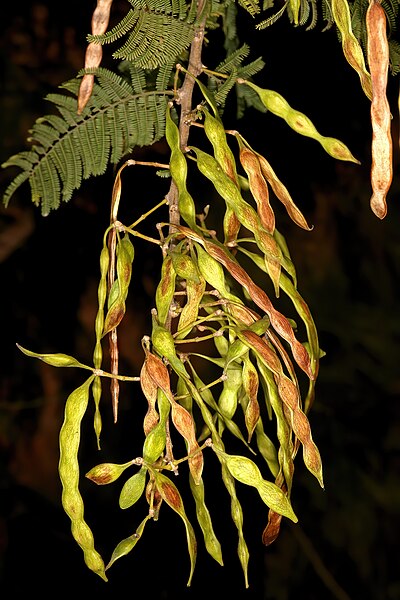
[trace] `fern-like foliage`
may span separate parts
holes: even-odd
[[[22,170],[13,180],[4,193],[3,202],[7,206],[11,197],[23,182],[30,180],[32,202],[41,206],[42,215],[47,215],[50,211],[59,207],[60,201],[69,201],[75,189],[79,188],[83,179],[103,174],[109,163],[115,164],[135,146],[148,146],[164,136],[167,95],[173,93],[158,89],[150,90],[144,89],[145,83],[144,74],[133,67],[129,68],[130,82],[119,75],[103,68],[84,71],[96,73],[96,80],[91,98],[81,115],[77,115],[77,97],[81,78],[73,79],[59,86],[69,94],[53,93],[46,97],[57,109],[58,114],[50,114],[38,119],[31,130],[28,141],[31,145],[30,150],[21,152],[8,159],[1,167],[17,167]],[[165,73],[159,78],[164,82]]]
[[[265,63],[261,57],[247,64],[242,64],[244,60],[250,53],[250,48],[246,43],[239,47],[230,54],[216,67],[216,71],[209,78],[208,88],[214,93],[215,100],[218,106],[223,110],[228,95],[231,90],[236,84],[236,92],[238,106],[237,111],[238,119],[242,116],[246,107],[252,106],[263,112],[267,111],[260,100],[258,94],[248,94],[247,90],[242,94],[243,88],[248,88],[249,92],[254,92],[250,87],[237,85],[236,83],[238,78],[249,79],[264,68]],[[220,78],[217,74],[221,74]]]
[[[187,5],[184,0],[173,0],[164,2],[164,0],[128,0],[133,7],[121,21],[109,31],[101,35],[87,35],[88,41],[100,44],[112,43],[123,37],[128,36],[122,46],[113,53],[113,58],[129,60],[138,68],[153,69],[174,60],[184,52],[190,46],[195,30],[194,20],[196,15]]]

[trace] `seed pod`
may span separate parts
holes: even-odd
[[[228,144],[224,127],[220,119],[213,117],[205,107],[202,107],[205,116],[204,125],[204,130],[213,147],[215,158],[224,172],[239,189],[239,182],[234,155]],[[240,227],[240,222],[231,207],[227,206],[223,221],[225,240],[225,244],[236,240]]]
[[[195,283],[199,283],[200,282],[198,270],[193,260],[190,255],[182,253],[176,250],[172,250],[170,254],[175,271],[178,276],[185,280],[189,280]]]
[[[162,264],[160,281],[156,289],[155,300],[158,320],[161,325],[165,326],[166,322],[174,295],[175,289],[176,273],[172,263],[172,257],[167,254],[164,259]]]
[[[92,481],[98,485],[105,485],[113,482],[117,480],[124,471],[130,466],[132,466],[132,461],[123,464],[103,463],[99,464],[92,468],[85,476]]]
[[[265,392],[265,401],[269,403],[276,418],[277,426],[277,437],[280,445],[278,453],[278,462],[290,495],[293,471],[293,455],[292,430],[290,422],[287,421],[284,411],[282,399],[280,398],[276,382],[272,373],[258,357],[257,359],[257,366]]]
[[[101,250],[100,259],[100,279],[98,287],[98,310],[96,316],[95,326],[96,340],[96,344],[93,358],[95,367],[100,369],[102,357],[101,340],[104,323],[104,308],[107,296],[107,276],[110,260],[108,246],[105,244]]]
[[[243,386],[249,401],[245,413],[245,422],[248,434],[248,442],[250,443],[253,433],[260,416],[260,409],[257,397],[258,395],[259,379],[257,370],[254,366],[249,357],[249,354],[246,354],[243,359],[243,365],[242,374]]]
[[[142,366],[140,374],[140,382],[141,388],[148,402],[148,408],[144,420],[143,426],[146,437],[152,429],[156,426],[159,421],[159,416],[155,407],[157,398],[157,386],[149,374],[147,368],[146,360]]]
[[[120,493],[119,500],[119,505],[121,509],[125,509],[130,507],[136,503],[142,495],[145,487],[147,468],[145,467],[141,467],[138,472],[129,478],[124,484]]]
[[[231,455],[224,453],[219,450],[216,450],[217,453],[225,463],[229,471],[234,478],[242,483],[255,487],[264,503],[277,512],[290,519],[294,522],[298,521],[288,498],[286,494],[275,484],[263,479],[259,469],[255,463],[246,457],[235,455]]]
[[[358,73],[363,91],[370,100],[372,98],[371,79],[370,75],[366,69],[363,52],[359,43],[352,30],[351,15],[349,5],[347,0],[332,0],[331,4],[332,16],[341,34],[342,46],[345,57],[349,64]]]
[[[294,432],[303,446],[303,458],[306,466],[317,479],[323,488],[322,465],[319,451],[312,438],[310,425],[307,417],[301,409],[299,399],[299,390],[295,385],[283,372],[282,366],[277,356],[264,340],[260,339],[257,335],[250,331],[240,331],[237,335],[246,340],[248,344],[260,359],[275,375],[278,387],[279,395],[285,405],[290,409],[291,423]]]
[[[272,167],[265,157],[254,151],[244,139],[237,132],[236,136],[240,146],[244,144],[257,156],[262,174],[270,185],[275,195],[285,207],[290,218],[298,225],[304,229],[309,230],[313,229],[308,224],[305,218],[292,199],[289,192],[283,183],[279,180]]]
[[[225,486],[231,498],[231,516],[238,532],[238,543],[237,552],[243,571],[245,582],[245,587],[249,588],[248,577],[248,571],[249,553],[247,545],[244,538],[243,529],[243,511],[240,503],[237,497],[235,485],[235,481],[227,466],[223,460],[219,457],[221,465],[222,478]]]
[[[191,475],[189,478],[190,486],[195,502],[197,519],[203,534],[205,545],[208,552],[222,567],[223,565],[221,546],[215,534],[210,514],[205,502],[204,484],[202,478],[197,485],[196,485]]]
[[[116,266],[117,276],[119,284],[119,292],[121,297],[126,300],[127,296],[132,273],[132,265],[134,258],[134,247],[130,239],[128,234],[125,234],[117,245],[116,250],[117,259]]]
[[[170,410],[170,405],[163,393],[162,395],[158,389],[157,396],[157,400],[159,412],[159,421],[149,432],[146,437],[143,447],[143,458],[146,463],[151,464],[155,463],[164,452],[166,445],[167,438],[166,429],[166,425]]]
[[[259,418],[256,424],[255,431],[257,446],[261,454],[267,463],[273,476],[276,477],[279,472],[279,466],[277,452],[275,447],[273,443],[269,437],[265,433],[263,426],[262,420],[263,419]]]
[[[176,339],[183,339],[192,331],[194,322],[197,320],[201,301],[205,292],[206,286],[206,281],[200,274],[199,282],[197,283],[187,279],[186,286],[186,302],[182,309],[179,317],[176,335]]]
[[[266,264],[270,275],[274,285],[276,295],[279,296],[279,277],[282,254],[278,245],[272,236],[263,228],[259,217],[256,212],[242,197],[239,190],[233,182],[225,175],[215,159],[211,156],[199,149],[192,147],[197,157],[197,165],[199,169],[213,184],[217,191],[235,213],[240,222],[248,229],[253,232],[255,238],[258,246],[263,252],[266,258]]]
[[[146,364],[149,375],[160,389],[162,394],[164,394],[170,403],[172,410],[172,420],[177,431],[183,436],[187,443],[188,453],[188,462],[192,476],[196,482],[200,480],[203,467],[203,457],[202,452],[196,440],[195,428],[193,418],[187,410],[176,402],[171,391],[169,374],[167,368],[160,358],[147,351],[146,358]]]
[[[111,558],[109,562],[106,567],[106,570],[110,568],[114,563],[117,560],[123,556],[125,556],[134,548],[141,537],[142,536],[145,525],[150,518],[150,515],[147,515],[143,520],[139,526],[134,534],[125,539],[118,543],[112,554]]]
[[[201,237],[186,228],[179,226],[178,229],[187,234],[189,238],[193,239],[202,244],[203,248],[214,258],[224,266],[231,274],[245,289],[254,302],[265,311],[269,318],[272,326],[290,345],[295,359],[297,363],[310,378],[314,380],[314,375],[310,367],[310,361],[308,353],[304,347],[295,337],[292,326],[287,318],[274,308],[270,300],[265,292],[260,287],[256,285],[248,274],[237,262],[230,254],[227,249]]]
[[[197,553],[197,544],[194,530],[185,512],[183,502],[179,492],[174,483],[167,477],[157,471],[152,471],[157,489],[159,492],[163,500],[180,516],[184,523],[186,532],[189,556],[190,556],[191,567],[187,585],[190,586],[195,566]]]
[[[335,138],[323,136],[319,133],[309,118],[302,113],[292,108],[284,98],[277,92],[267,89],[263,89],[248,81],[242,80],[242,82],[249,86],[257,92],[261,100],[268,110],[274,114],[284,119],[291,128],[298,133],[304,136],[312,138],[319,142],[327,153],[338,160],[348,161],[361,164],[351,153],[345,144]]]
[[[166,115],[166,140],[171,150],[170,165],[170,170],[171,176],[178,190],[178,205],[180,214],[189,227],[194,230],[198,230],[196,222],[196,212],[194,200],[188,191],[186,186],[187,172],[188,171],[186,159],[180,147],[180,142],[179,129],[172,119],[170,109],[170,104],[168,104]]]
[[[127,297],[132,271],[132,264],[134,257],[134,248],[127,234],[119,242],[116,249],[117,259],[116,269],[117,271],[117,278],[114,282],[110,291],[109,306],[104,322],[103,337],[117,327],[124,317],[126,308],[125,303]]]
[[[389,63],[389,48],[386,30],[387,24],[385,10],[378,0],[370,0],[366,15],[368,61],[371,73],[372,89],[371,115],[372,131],[372,154],[371,181],[373,193],[370,202],[371,209],[378,218],[382,219],[386,216],[387,210],[386,198],[391,186],[393,175],[393,156],[391,132],[391,115],[387,95],[387,90]]]
[[[257,209],[261,223],[264,228],[268,233],[273,234],[275,227],[275,216],[269,201],[269,191],[266,181],[263,176],[258,158],[252,151],[241,143],[238,137],[240,148],[240,161],[246,172],[249,179],[250,190],[257,204]]]
[[[228,419],[232,419],[236,411],[238,403],[239,393],[243,383],[242,376],[242,369],[237,364],[231,363],[227,368],[225,372],[226,376],[221,393],[218,400],[218,407],[222,414]]]
[[[214,118],[205,107],[201,107],[205,117],[204,122],[204,130],[213,147],[214,152],[214,156],[224,172],[239,189],[238,175],[237,175],[235,159],[233,153],[228,144],[225,129],[220,119]]]
[[[165,449],[166,445],[166,434],[165,423],[159,422],[148,434],[145,440],[143,450],[143,458],[148,465],[155,463],[158,459],[163,453]]]
[[[92,35],[100,35],[105,33],[108,26],[112,0],[97,0],[97,4],[93,13],[91,25],[92,29]],[[77,113],[81,114],[91,95],[94,83],[94,75],[89,74],[85,74],[82,79],[79,90],[78,97],[78,106]],[[102,57],[102,47],[99,43],[90,42],[85,53],[85,69],[99,67]]]
[[[304,323],[306,328],[308,341],[306,346],[310,359],[310,366],[311,370],[314,374],[314,378],[310,380],[309,391],[305,400],[305,412],[307,412],[311,405],[313,400],[315,384],[319,368],[319,360],[323,354],[319,346],[318,335],[314,321],[308,306],[290,279],[282,273],[280,280],[281,289],[288,295],[297,311]],[[260,256],[241,248],[241,251],[251,258],[260,269],[265,270],[264,262]]]
[[[80,441],[81,423],[87,408],[89,395],[89,390],[94,378],[93,374],[79,387],[68,396],[65,407],[64,419],[59,436],[60,453],[59,464],[59,472],[62,485],[62,504],[66,513],[71,521],[71,530],[74,538],[83,551],[86,566],[107,582],[103,560],[94,547],[93,534],[84,519],[84,505],[79,490],[79,468],[78,453]]]
[[[295,25],[295,26],[299,25],[299,13],[301,4],[301,0],[289,0],[289,5],[292,13],[293,21]]]
[[[107,297],[107,279],[110,260],[108,247],[105,242],[100,254],[100,279],[97,292],[98,298],[98,308],[95,321],[95,334],[96,338],[95,347],[93,353],[93,362],[96,369],[101,368],[103,354],[101,341],[104,324],[104,308]],[[94,425],[98,449],[100,449],[100,436],[102,428],[102,421],[99,407],[102,394],[102,385],[100,376],[95,378],[92,387],[92,393],[95,406]]]
[[[91,370],[91,368],[81,363],[74,358],[68,355],[60,353],[46,354],[36,353],[26,349],[17,343],[16,345],[18,349],[28,356],[37,358],[48,364],[52,366],[59,367],[77,367],[86,369]]]
[[[195,244],[197,256],[197,262],[200,273],[209,284],[218,291],[223,298],[229,299],[232,295],[226,285],[226,277],[223,268],[220,263],[208,254],[199,244]]]

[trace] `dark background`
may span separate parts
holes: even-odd
[[[135,550],[112,567],[107,584],[89,572],[71,535],[69,521],[60,506],[57,438],[66,396],[77,384],[80,373],[55,369],[21,355],[15,346],[16,342],[37,352],[64,352],[90,362],[94,339],[93,329],[99,256],[103,232],[108,222],[113,173],[86,182],[70,203],[44,219],[30,203],[29,186],[21,188],[7,210],[0,211],[0,375],[0,559],[0,588],[3,599],[21,597],[27,593],[91,593],[98,598],[113,598],[122,593],[130,597],[187,598],[216,598],[222,595],[259,600],[326,599],[399,600],[400,424],[399,313],[398,286],[400,272],[398,115],[397,104],[398,80],[389,79],[389,98],[393,108],[394,176],[386,219],[380,222],[369,209],[371,132],[368,101],[362,92],[357,74],[347,65],[334,30],[323,31],[323,22],[311,31],[290,26],[286,16],[266,31],[247,35],[253,20],[243,15],[238,33],[253,45],[252,58],[262,55],[267,65],[255,82],[280,92],[292,106],[308,114],[320,132],[343,140],[362,164],[339,163],[328,156],[314,140],[299,137],[279,119],[252,110],[237,124],[233,108],[226,111],[226,128],[238,128],[254,147],[269,159],[314,228],[310,233],[298,229],[276,205],[278,228],[285,234],[297,271],[300,290],[314,316],[326,356],[322,359],[315,403],[310,417],[314,438],[323,454],[325,491],[321,490],[298,456],[292,501],[300,523],[292,527],[285,521],[279,539],[268,549],[260,544],[267,513],[254,490],[240,487],[246,539],[250,550],[249,589],[245,591],[236,549],[237,541],[228,503],[211,464],[206,478],[210,510],[222,544],[225,568],[218,567],[205,552],[199,532],[199,555],[191,589],[186,588],[189,566],[183,522],[165,509],[157,523],[150,522]],[[1,26],[1,161],[21,150],[34,119],[50,110],[42,98],[82,68],[93,3],[68,2],[68,8],[42,1],[9,5]],[[143,358],[139,339],[150,330],[149,314],[159,271],[159,252],[135,239],[136,256],[129,309],[120,335],[122,372],[138,373]],[[125,462],[140,453],[142,434],[135,414],[139,400],[136,388],[122,384],[119,422],[114,426],[109,405],[104,400],[101,459],[96,449],[90,414],[85,418],[81,449],[82,474],[100,461]],[[119,484],[99,488],[84,479],[85,516],[94,531],[98,549],[108,558],[118,541],[133,533],[146,512],[143,504],[124,512],[118,509]],[[148,172],[138,170],[124,178],[123,210],[139,215],[167,191],[166,182],[158,179],[152,189]],[[161,142],[149,151],[136,151],[136,156],[168,161],[166,146]],[[10,182],[10,171],[0,171],[1,190]],[[204,63],[213,66],[212,51],[206,50]],[[142,229],[155,236],[152,220]],[[114,10],[124,10],[120,1]]]

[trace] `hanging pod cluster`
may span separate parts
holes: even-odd
[[[106,230],[101,251],[93,367],[62,354],[46,355],[21,350],[50,364],[92,370],[90,377],[68,397],[60,439],[60,474],[63,487],[63,505],[71,520],[73,535],[82,549],[87,566],[106,580],[105,571],[137,545],[148,522],[158,520],[165,504],[179,515],[185,527],[190,565],[188,586],[192,581],[197,555],[197,529],[189,520],[185,506],[188,501],[178,488],[182,471],[186,471],[197,520],[208,554],[222,566],[223,550],[209,506],[214,490],[206,486],[203,476],[207,460],[214,460],[227,494],[233,524],[237,531],[237,552],[247,588],[249,553],[244,534],[245,511],[240,500],[240,485],[254,487],[266,512],[262,541],[267,545],[277,538],[283,517],[298,522],[290,500],[297,452],[301,450],[305,466],[323,487],[322,460],[312,434],[308,414],[312,406],[321,355],[316,328],[308,307],[297,288],[296,271],[284,238],[277,228],[273,202],[281,202],[294,223],[307,231],[312,228],[267,159],[255,150],[236,130],[228,136],[210,92],[196,79],[205,100],[197,107],[204,133],[204,146],[182,148],[179,129],[168,104],[166,115],[166,139],[170,149],[169,169],[174,188],[181,222],[169,225],[169,235],[158,240],[142,235],[134,228],[149,214],[167,202],[161,202],[128,227],[116,219],[121,192],[121,171],[129,161],[118,170],[112,195],[110,227]],[[92,532],[83,517],[83,501],[79,492],[79,470],[78,455],[81,425],[91,390],[95,406],[94,427],[99,449],[101,429],[100,403],[104,376],[110,379],[115,421],[117,417],[119,380],[140,382],[144,440],[135,457],[121,464],[98,463],[85,476],[98,485],[108,485],[125,476],[119,496],[120,509],[140,509],[143,515],[135,531],[117,543],[106,566],[95,549]],[[156,287],[151,332],[142,339],[144,359],[139,376],[120,375],[118,371],[118,329],[125,315],[127,297],[131,285],[134,250],[130,237],[137,235],[159,245],[162,252],[160,279]],[[284,119],[296,132],[316,139],[330,155],[340,160],[356,161],[345,145],[334,138],[321,136],[307,117],[292,108],[279,94],[242,80],[243,85],[250,85],[273,114]],[[192,194],[189,174],[195,169],[213,191],[207,210],[197,212],[201,199]],[[221,217],[221,241],[215,230],[207,227],[208,212],[214,208]],[[296,320],[283,314],[277,305],[283,293],[291,303]],[[103,370],[103,344],[109,338],[111,373]],[[174,456],[176,447],[184,449],[183,456]]]

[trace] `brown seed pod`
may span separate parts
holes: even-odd
[[[387,210],[386,197],[391,185],[393,174],[392,155],[391,120],[390,109],[386,94],[388,78],[389,60],[389,49],[386,30],[386,13],[378,0],[371,0],[366,15],[367,39],[367,51],[372,83],[371,117],[372,129],[372,149],[371,183],[373,192],[370,202],[371,209],[378,218],[382,219],[386,216]]]
[[[93,13],[91,25],[93,35],[99,35],[104,34],[108,26],[111,7],[113,0],[97,0],[97,5]],[[87,103],[92,93],[94,82],[94,75],[89,74],[85,74],[82,79],[80,86],[78,97],[78,114],[81,114]],[[85,56],[85,69],[99,67],[102,57],[102,46],[91,41],[87,48]]]

